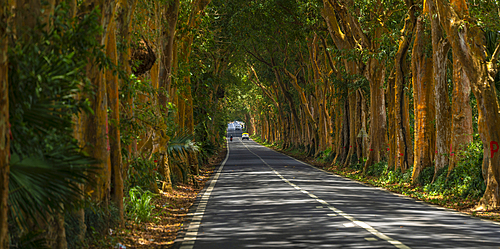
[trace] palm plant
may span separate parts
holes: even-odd
[[[190,165],[184,164],[179,159],[188,157],[188,153],[195,152],[199,152],[199,147],[193,140],[193,136],[186,133],[180,133],[174,135],[167,143],[166,145],[168,157],[171,159],[171,164],[178,169],[181,173],[183,182],[186,182],[191,172]]]
[[[48,215],[60,214],[65,211],[80,207],[84,194],[80,185],[89,183],[88,172],[95,169],[91,166],[95,161],[80,150],[77,142],[73,137],[73,117],[83,111],[89,109],[85,100],[77,98],[82,89],[87,89],[87,82],[84,69],[91,54],[89,48],[95,48],[94,52],[101,49],[92,38],[100,30],[94,13],[77,21],[68,19],[63,9],[57,9],[50,30],[40,26],[25,31],[30,35],[9,49],[9,107],[12,136],[11,149],[11,166],[9,187],[10,227],[24,229],[35,224],[38,219],[45,220]],[[23,234],[15,234],[18,229],[11,229],[11,241],[16,241],[16,237]]]

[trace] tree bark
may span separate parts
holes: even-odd
[[[398,154],[397,147],[398,149],[398,136],[396,122],[396,116],[395,111],[396,107],[395,96],[395,79],[392,73],[388,80],[387,94],[388,108],[388,130],[389,128],[388,135],[389,145],[386,149],[386,153],[388,154],[388,169],[395,169],[399,167]]]
[[[435,94],[436,126],[436,139],[435,172],[433,182],[436,178],[439,170],[445,167],[448,162],[448,158],[449,152],[451,135],[450,131],[451,121],[451,107],[449,99],[446,78],[446,57],[450,48],[448,40],[443,37],[443,32],[437,16],[431,15],[432,42],[433,52],[433,67],[435,87],[434,94]],[[427,7],[433,14],[435,8],[431,1],[427,1]]]
[[[416,183],[419,176],[423,169],[432,166],[434,156],[435,130],[433,122],[434,115],[433,72],[433,67],[432,58],[425,53],[425,48],[430,46],[427,41],[429,37],[424,35],[423,18],[421,17],[417,20],[416,36],[413,47],[412,58],[413,92],[414,96],[415,132],[414,161],[412,176],[412,182]]]
[[[498,71],[497,61],[500,53],[500,45],[498,45],[490,60],[484,43],[485,39],[484,33],[478,27],[471,24],[475,21],[470,19],[464,4],[455,4],[452,6],[444,0],[434,0],[436,8],[433,14],[437,14],[451,44],[453,55],[456,56],[464,67],[465,74],[469,77],[472,87],[473,92],[476,98],[479,116],[478,122],[480,135],[483,142],[484,153],[483,162],[483,172],[485,172],[485,179],[487,186],[485,192],[478,205],[477,209],[487,209],[491,208],[495,209],[500,206],[499,188],[500,176],[500,155],[499,151],[500,131],[498,127],[500,123],[499,104],[497,98],[497,94],[495,86],[494,77]]]
[[[118,217],[121,224],[123,221],[123,215],[124,209],[123,202],[124,192],[124,187],[122,171],[122,164],[120,126],[120,107],[118,77],[111,71],[107,69],[106,76],[106,85],[108,106],[111,111],[109,113],[109,119],[108,124],[109,130],[108,137],[110,154],[111,170],[111,197],[118,209]],[[111,20],[110,27],[111,27],[106,46],[106,54],[115,65],[118,65],[118,57],[116,43],[116,24],[115,20]]]
[[[93,61],[89,61],[87,68],[87,76],[92,84],[94,94],[88,97],[90,101],[93,114],[86,114],[84,118],[85,122],[84,137],[84,141],[87,142],[87,152],[100,162],[95,166],[99,167],[95,174],[89,176],[95,179],[96,185],[95,189],[86,188],[86,192],[91,193],[93,199],[101,204],[105,207],[108,205],[110,194],[111,171],[109,163],[109,158],[107,130],[107,120],[108,122],[107,109],[108,105],[107,100],[106,82],[105,75],[97,65]],[[101,45],[105,45],[110,32],[109,27],[112,17],[114,6],[114,1],[110,0],[102,1],[90,1],[85,5],[88,7],[101,7],[101,13],[100,22],[103,29],[103,34],[96,37]],[[91,11],[89,8],[83,11]]]
[[[168,24],[163,26],[164,28],[163,32],[164,36],[163,42],[164,42],[163,48],[162,63],[160,71],[160,89],[170,93],[170,89],[172,82],[172,76],[174,60],[174,55],[175,45],[174,43],[176,27],[179,13],[180,4],[180,0],[173,0],[166,3],[163,11],[165,20]],[[161,108],[166,108],[167,100],[167,96],[160,92],[159,96],[159,100]]]
[[[8,72],[8,26],[10,23],[10,3],[7,1],[1,1],[0,4],[0,26],[0,249],[5,249],[9,248],[8,223],[8,205],[10,161],[10,132],[9,121]]]
[[[409,132],[408,105],[409,105],[407,96],[404,89],[410,85],[405,80],[407,70],[406,59],[407,53],[409,49],[412,38],[412,36],[416,22],[415,9],[411,0],[406,0],[407,6],[409,10],[408,16],[405,20],[405,25],[402,32],[398,50],[396,54],[395,63],[395,112],[398,146],[397,151],[393,151],[399,157],[400,165],[399,165],[403,171],[407,170],[413,163],[413,155],[411,139]]]
[[[387,127],[386,123],[387,121],[385,99],[385,95],[383,87],[385,76],[385,67],[375,59],[370,59],[367,66],[366,74],[370,75],[366,77],[369,81],[370,87],[370,125],[369,138],[370,144],[368,150],[367,160],[364,166],[365,173],[370,165],[381,161],[386,153],[387,141]]]
[[[453,66],[453,84],[454,82],[452,98],[452,129],[451,134],[450,157],[448,169],[448,176],[452,170],[461,159],[461,151],[464,151],[473,140],[472,111],[470,104],[470,93],[471,89],[470,85],[470,81],[465,72],[460,62],[457,58],[454,58]]]

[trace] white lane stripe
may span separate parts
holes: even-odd
[[[194,243],[196,239],[201,222],[210,196],[214,188],[217,181],[221,174],[221,172],[227,161],[229,156],[229,144],[227,144],[227,153],[225,159],[220,166],[217,171],[214,177],[211,181],[209,186],[203,195],[199,204],[194,213],[187,215],[193,217],[189,225],[183,241],[179,249],[191,249],[194,247]]]
[[[379,238],[385,240],[397,248],[404,249],[411,249],[399,241],[392,238],[380,232],[364,222],[360,221],[340,210],[330,205],[325,201],[292,183],[284,177],[266,162],[258,155],[252,151],[243,143],[246,149],[256,156],[266,165],[278,176],[284,181],[293,187],[297,189],[303,193],[305,193],[322,204],[327,206],[330,209],[345,218],[351,221],[353,223],[345,223],[347,224],[358,225]],[[297,161],[305,164],[305,163],[293,158],[291,158]]]

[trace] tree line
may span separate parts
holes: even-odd
[[[127,190],[137,185],[154,191],[170,191],[176,182],[194,181],[199,165],[223,145],[227,120],[245,120],[248,131],[271,143],[278,143],[283,148],[304,151],[311,156],[327,158],[329,163],[342,166],[358,165],[365,174],[383,163],[390,169],[411,173],[411,179],[416,185],[422,172],[433,171],[434,181],[445,171],[449,175],[469,157],[473,147],[483,160],[469,167],[477,167],[486,186],[478,206],[486,209],[499,207],[498,184],[500,176],[498,77],[499,31],[497,2],[482,0],[355,0],[83,0],[29,0],[15,1],[7,0],[0,4],[0,248],[44,245],[61,248],[79,245],[93,234],[106,232],[112,219],[121,223],[126,215]]]
[[[121,225],[127,212],[125,202],[129,188],[141,186],[155,192],[169,192],[176,183],[193,181],[198,172],[198,165],[219,150],[224,141],[224,129],[228,117],[224,112],[224,85],[233,80],[225,71],[228,66],[211,48],[216,45],[211,33],[203,31],[208,22],[205,10],[210,0],[181,1],[177,0],[46,0],[7,1],[0,2],[0,69],[1,107],[0,124],[0,248],[33,248],[40,247],[61,248],[85,246],[85,241],[93,235],[107,233],[114,224]]]
[[[455,167],[470,157],[468,149],[473,143],[481,143],[482,161],[479,166],[486,188],[477,208],[487,209],[499,207],[498,188],[500,164],[499,141],[499,93],[498,61],[499,47],[498,4],[490,1],[440,0],[415,1],[349,0],[298,1],[235,1],[227,2],[213,0],[222,15],[217,24],[226,36],[225,40],[240,58],[239,63],[243,80],[253,85],[245,101],[246,121],[250,130],[264,141],[278,144],[284,149],[305,151],[308,155],[318,157],[328,153],[329,163],[346,167],[354,164],[362,166],[362,173],[381,163],[387,163],[387,168],[404,172],[411,170],[411,181],[416,185],[422,172],[433,168],[433,182],[444,170],[449,175]]]

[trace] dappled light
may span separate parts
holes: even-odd
[[[411,248],[473,248],[498,246],[500,242],[498,236],[500,226],[490,222],[468,217],[462,214],[424,204],[413,199],[401,196],[328,173],[261,146],[254,142],[234,140],[229,146],[229,157],[211,194],[196,237],[194,248],[372,248],[390,248],[390,244],[330,209],[334,207]],[[279,178],[273,170],[295,185],[318,198],[312,198]],[[316,199],[324,200],[327,204],[321,203]],[[195,205],[190,212],[197,210]]]
[[[499,225],[478,218],[500,221],[500,73],[500,1],[472,0],[159,0],[0,0],[0,248],[183,248],[444,248],[499,247]]]

